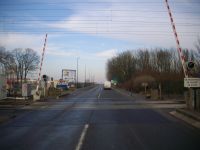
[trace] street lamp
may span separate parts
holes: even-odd
[[[77,57],[77,89],[78,87],[78,60],[81,58]]]
[[[86,63],[85,66],[85,81],[84,86],[86,86]]]

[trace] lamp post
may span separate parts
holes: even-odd
[[[85,66],[85,82],[84,86],[86,86],[86,63]]]
[[[79,57],[77,57],[77,89],[78,87],[78,63]]]

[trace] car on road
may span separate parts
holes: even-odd
[[[109,89],[110,91],[111,87],[111,82],[109,81],[105,81],[104,84],[104,90]]]

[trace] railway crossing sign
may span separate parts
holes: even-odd
[[[189,87],[194,88],[200,87],[200,78],[184,78],[184,87],[186,87],[191,88]]]

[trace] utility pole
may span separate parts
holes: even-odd
[[[90,79],[91,73],[90,71],[89,74],[89,84],[91,81],[91,77]]]
[[[85,87],[86,85],[86,63],[85,65]]]
[[[78,87],[78,63],[79,57],[77,57],[77,89]]]
[[[95,75],[93,75],[93,85],[95,82]]]

